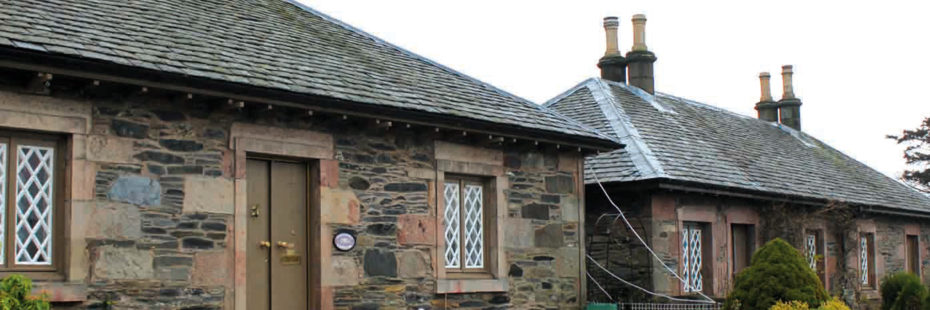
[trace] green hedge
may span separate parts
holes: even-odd
[[[736,276],[734,288],[726,300],[725,309],[735,309],[737,305],[741,309],[768,309],[779,301],[803,301],[814,309],[830,299],[828,295],[816,274],[809,267],[803,256],[793,247],[782,239],[777,238],[768,242],[755,253],[751,261],[751,265]]]

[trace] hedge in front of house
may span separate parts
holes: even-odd
[[[741,309],[768,309],[780,301],[798,301],[803,302],[815,308],[828,301],[829,297],[816,274],[809,267],[803,256],[792,246],[778,237],[768,242],[755,253],[751,261],[751,265],[737,275],[733,291],[728,295],[724,308],[733,310],[738,304]]]
[[[887,276],[881,282],[880,291],[882,302],[881,310],[888,310],[920,309],[928,290],[921,284],[919,277],[913,274],[905,272],[898,272]]]

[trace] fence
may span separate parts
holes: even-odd
[[[710,304],[704,303],[624,303],[612,304],[600,303],[598,304],[589,304],[587,308],[589,310],[612,310],[616,309],[621,310],[721,310],[721,304],[717,303]]]

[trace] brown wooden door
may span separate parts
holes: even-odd
[[[308,166],[303,163],[250,159],[247,164],[247,202],[249,210],[248,230],[247,273],[248,309],[262,310],[308,309],[308,238],[307,234],[308,218]]]

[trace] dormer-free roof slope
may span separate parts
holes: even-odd
[[[930,198],[897,181],[890,178],[804,133],[779,124],[760,120],[675,96],[659,93],[653,96],[635,87],[601,79],[588,79],[545,105],[589,126],[608,132],[627,147],[587,159],[587,183],[594,183],[594,172],[601,182],[623,182],[656,179],[686,182],[786,196],[801,197],[924,212],[930,212]]]
[[[382,107],[453,117],[550,133],[563,137],[572,137],[600,145],[619,146],[603,135],[530,102],[414,54],[297,3],[279,0],[138,0],[128,1],[106,0],[80,1],[50,0],[0,0],[0,51],[27,51],[32,54],[64,56],[244,85],[304,94],[323,96]]]

